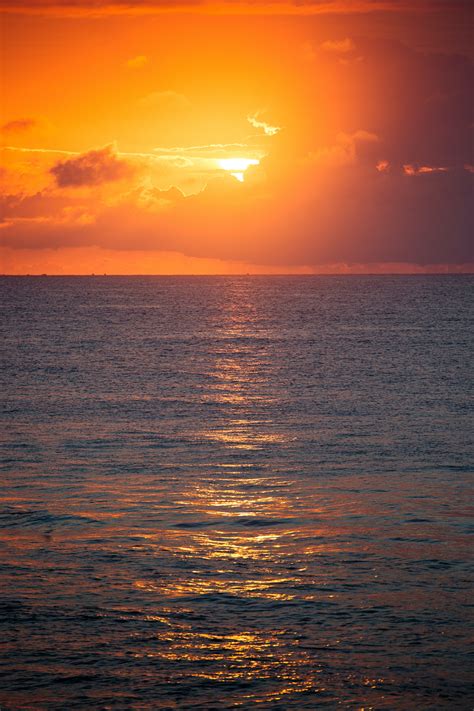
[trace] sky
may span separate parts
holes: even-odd
[[[459,0],[128,0],[0,0],[1,26],[0,274],[94,274],[428,273],[473,271],[473,31],[474,3]]]

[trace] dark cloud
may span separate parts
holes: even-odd
[[[74,198],[45,190],[30,194],[23,194],[7,193],[0,196],[0,225],[7,222],[12,219],[23,219],[21,220],[50,218],[53,220],[59,220],[63,219],[64,215],[73,215],[77,214],[79,210],[86,210],[87,208],[84,204],[84,200],[79,197]]]
[[[36,127],[38,125],[38,121],[36,119],[27,117],[9,121],[2,125],[0,129],[3,133],[8,134],[12,134],[21,133],[29,130]]]
[[[39,195],[28,201],[11,198],[3,235],[6,244],[19,247],[34,247],[98,245],[110,249],[177,250],[191,256],[231,259],[269,265],[302,265],[344,263],[460,264],[474,261],[472,235],[474,231],[473,194],[472,90],[473,66],[465,56],[417,52],[398,42],[354,37],[357,58],[341,64],[338,52],[321,51],[316,66],[308,62],[300,110],[285,119],[285,130],[271,137],[271,154],[257,167],[249,168],[242,186],[229,175],[214,181],[200,194],[186,197],[177,191],[166,192],[137,188],[110,205],[61,203],[54,207],[51,196]],[[95,185],[129,176],[132,168],[109,147],[59,162],[51,170],[59,187]]]
[[[284,142],[293,143],[288,152],[295,153],[294,135],[298,137],[297,151],[302,154],[315,151],[315,139],[326,145],[332,144],[337,133],[351,134],[362,127],[367,131],[378,136],[383,153],[380,157],[398,165],[412,164],[460,167],[466,163],[474,164],[474,103],[472,99],[474,83],[474,66],[465,55],[416,51],[399,41],[356,36],[351,38],[356,48],[354,55],[325,51],[316,47],[303,67],[305,83],[298,100],[298,110],[285,121],[285,132],[275,137],[278,152],[285,151]]]
[[[129,163],[117,157],[112,146],[107,146],[102,149],[90,151],[73,158],[58,162],[50,169],[50,173],[54,176],[58,187],[64,188],[69,187],[96,186],[103,183],[120,180],[131,177],[134,172],[134,167]]]
[[[366,42],[361,51],[364,57],[356,74],[361,96],[371,94],[359,111],[358,119],[365,125],[373,125],[385,141],[389,158],[401,162],[412,162],[459,165],[473,160],[473,140],[472,132],[474,117],[472,95],[474,84],[474,70],[471,60],[461,55],[439,54],[416,52],[401,44]],[[364,91],[364,71],[368,76],[368,91]]]
[[[61,209],[53,219],[48,196],[37,196],[18,205],[3,228],[4,244],[19,247],[50,247],[95,245],[115,250],[174,250],[191,256],[229,259],[267,265],[310,265],[338,263],[364,263],[461,264],[473,261],[472,234],[474,226],[470,200],[474,178],[468,170],[418,171],[413,175],[395,167],[387,172],[356,158],[355,162],[343,164],[310,164],[301,168],[299,190],[290,195],[284,193],[284,186],[279,186],[271,196],[266,192],[267,184],[240,184],[228,175],[214,181],[201,194],[185,197],[177,190],[161,191],[146,189],[134,191],[112,206],[105,206],[90,219],[86,206],[77,205],[75,210]],[[40,201],[45,200],[42,218]]]
[[[232,13],[236,12],[305,14],[326,12],[343,14],[387,11],[414,12],[426,11],[431,12],[463,10],[469,8],[468,0],[354,0],[350,3],[344,0],[14,0],[0,0],[0,10],[13,13],[32,12],[44,14],[81,15],[139,14],[174,10],[179,11],[193,10],[227,12]]]

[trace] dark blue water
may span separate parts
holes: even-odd
[[[473,279],[467,276],[349,277],[1,278],[3,344],[3,482],[0,499],[0,705],[2,710],[117,709],[471,709],[474,703],[469,664],[472,587],[472,464],[470,403]]]

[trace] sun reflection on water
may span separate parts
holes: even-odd
[[[260,680],[273,682],[271,687],[263,688],[258,694],[241,691],[238,706],[244,705],[247,701],[262,703],[276,701],[290,694],[300,694],[306,692],[318,693],[324,691],[322,685],[318,684],[317,675],[323,671],[322,667],[315,667],[314,662],[306,651],[297,645],[289,646],[287,633],[283,630],[270,629],[264,632],[257,631],[247,631],[223,634],[177,630],[163,634],[161,638],[164,648],[151,655],[157,659],[186,665],[190,678],[226,683],[249,682]],[[312,674],[305,677],[304,673],[311,665]],[[133,656],[140,658],[145,655],[137,651]]]
[[[185,520],[165,533],[160,546],[182,562],[182,574],[168,577],[137,579],[134,584],[138,590],[179,607],[184,603],[213,605],[234,599],[240,603],[289,604],[296,598],[310,602],[315,596],[303,585],[307,567],[300,560],[305,558],[304,550],[300,551],[296,567],[294,555],[299,531],[293,520],[298,499],[292,479],[265,470],[265,456],[268,449],[288,446],[292,439],[270,416],[267,404],[277,402],[278,394],[272,387],[272,376],[275,366],[249,338],[262,331],[255,305],[245,300],[238,291],[229,295],[220,314],[222,325],[217,330],[214,367],[209,376],[213,402],[224,406],[219,418],[209,419],[193,436],[195,441],[209,441],[221,455],[210,467],[216,474],[193,478],[192,484],[180,486],[175,502]],[[289,695],[322,690],[315,681],[314,659],[283,629],[246,629],[245,619],[227,618],[235,630],[222,632],[214,627],[205,630],[173,625],[172,616],[158,615],[165,628],[158,634],[162,645],[156,653],[162,660],[193,664],[191,675],[198,679],[228,683],[260,680],[272,683],[258,693],[240,693],[239,705],[277,701]],[[261,467],[244,457],[263,456]]]

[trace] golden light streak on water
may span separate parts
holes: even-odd
[[[4,312],[10,323],[5,348],[9,427],[2,431],[6,463],[0,505],[2,572],[0,619],[5,669],[0,704],[30,711],[60,711],[79,702],[90,708],[187,708],[191,702],[210,709],[219,701],[228,708],[271,708],[298,711],[337,707],[390,709],[462,707],[469,694],[466,662],[470,499],[466,478],[468,464],[465,392],[468,372],[461,358],[451,364],[452,343],[460,354],[469,352],[465,283],[456,279],[241,279],[35,280],[7,289]]]

